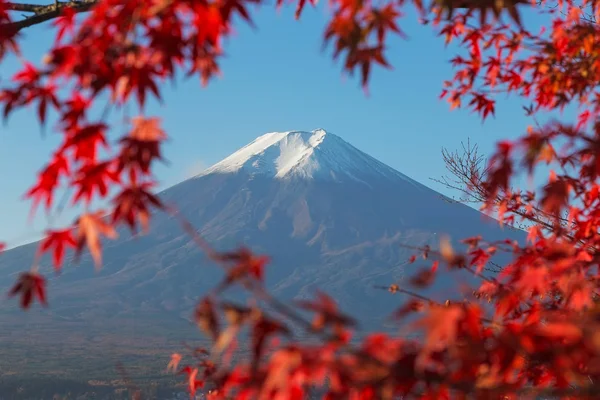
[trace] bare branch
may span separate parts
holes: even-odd
[[[42,12],[50,6],[46,5],[32,4],[7,2],[5,5],[6,10],[13,11],[28,12],[37,13]]]
[[[33,13],[34,15],[26,17],[24,19],[7,24],[0,25],[0,29],[13,29],[17,31],[35,25],[54,19],[60,16],[63,9],[69,7],[77,13],[87,12],[94,6],[97,4],[98,0],[74,0],[70,1],[55,1],[51,4],[43,5],[20,3],[7,3],[7,9],[10,11],[15,11]]]
[[[435,182],[440,183],[447,188],[458,191],[462,196],[457,202],[469,204],[478,204],[489,203],[488,195],[485,184],[489,170],[487,160],[479,151],[477,144],[473,145],[468,140],[466,144],[461,142],[462,150],[456,150],[452,152],[445,148],[442,149],[442,157],[449,174],[440,178],[430,178]],[[537,225],[549,232],[560,235],[574,241],[570,228],[572,225],[567,216],[557,217],[546,212],[531,198],[528,208],[522,207],[511,209],[511,213],[521,217],[523,222],[513,228],[526,229],[531,224]],[[492,201],[492,205],[499,206],[508,198],[501,193]],[[510,190],[514,194],[520,194],[522,198],[527,198],[527,195],[517,190]]]

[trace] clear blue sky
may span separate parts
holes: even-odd
[[[226,45],[227,57],[221,65],[224,76],[203,89],[196,78],[179,82],[176,89],[164,84],[164,106],[152,105],[147,111],[161,116],[171,140],[164,148],[164,154],[171,164],[155,169],[163,186],[171,185],[216,162],[261,134],[272,131],[307,130],[321,127],[340,136],[362,150],[415,179],[437,190],[444,190],[429,180],[445,173],[439,150],[443,147],[456,148],[468,138],[478,143],[485,152],[491,150],[496,140],[518,136],[530,122],[523,115],[520,102],[515,98],[499,102],[496,117],[483,124],[477,116],[466,110],[450,111],[446,102],[438,100],[443,80],[450,78],[452,73],[448,60],[455,54],[456,48],[445,49],[441,38],[435,36],[431,27],[421,27],[412,15],[406,17],[400,25],[410,38],[390,40],[390,61],[395,68],[391,71],[376,69],[371,80],[369,97],[365,96],[357,78],[343,78],[339,64],[332,61],[330,50],[321,51],[323,29],[327,20],[327,7],[307,8],[301,20],[294,21],[292,6],[278,12],[272,7],[264,7],[255,14],[256,30],[241,23],[236,24],[237,34]],[[30,205],[20,197],[34,181],[37,170],[45,163],[59,136],[50,130],[43,139],[31,111],[14,115],[0,131],[0,238],[13,245],[34,239],[46,224],[43,213],[39,213],[33,224],[26,224]],[[52,38],[48,24],[27,30],[24,43],[25,57],[35,62],[41,59]],[[2,66],[0,76],[6,80],[19,64],[16,60],[8,60]],[[75,216],[71,211],[64,218]]]

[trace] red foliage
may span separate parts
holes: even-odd
[[[46,298],[46,282],[44,278],[36,272],[27,272],[20,275],[18,280],[9,292],[9,298],[19,294],[21,297],[20,301],[21,307],[28,309],[35,297],[42,305],[47,305]]]
[[[76,248],[76,243],[72,233],[72,229],[68,228],[63,230],[50,230],[46,232],[46,235],[40,246],[40,252],[43,253],[53,248],[53,257],[54,265],[57,270],[61,267],[65,252],[68,247]]]
[[[466,238],[467,252],[457,252],[445,238],[436,251],[427,246],[418,250],[429,265],[407,282],[410,288],[392,284],[384,289],[410,298],[393,316],[399,320],[412,313],[419,317],[410,327],[423,335],[418,340],[375,333],[358,343],[351,341],[354,320],[339,311],[333,299],[320,292],[315,300],[288,306],[272,298],[262,283],[268,258],[244,249],[224,254],[215,253],[184,221],[184,227],[226,272],[224,282],[198,304],[195,315],[199,328],[214,342],[211,351],[193,351],[193,359],[179,371],[187,376],[190,393],[206,387],[211,398],[303,398],[311,387],[323,387],[326,398],[380,399],[401,396],[416,398],[516,398],[522,395],[594,398],[600,390],[600,350],[598,313],[600,200],[600,122],[600,29],[594,18],[600,17],[600,3],[590,0],[559,2],[556,7],[532,3],[533,11],[548,11],[553,20],[540,35],[523,28],[516,6],[524,1],[434,1],[429,5],[413,0],[418,13],[446,42],[457,41],[464,51],[451,60],[455,75],[443,85],[441,96],[454,108],[465,105],[484,119],[495,115],[497,94],[513,94],[526,101],[526,115],[573,106],[579,110],[574,122],[537,124],[516,140],[499,142],[489,164],[483,187],[485,207],[495,212],[504,224],[519,218],[530,224],[527,244],[487,243],[482,237]],[[66,249],[73,247],[77,258],[87,248],[98,267],[102,258],[102,238],[115,238],[118,225],[148,229],[151,208],[166,209],[154,193],[153,165],[161,159],[161,146],[167,137],[158,118],[142,116],[131,119],[129,132],[121,138],[114,154],[107,136],[112,127],[92,117],[90,109],[103,95],[116,105],[134,102],[143,109],[149,95],[161,100],[160,84],[182,71],[198,76],[204,85],[218,74],[223,40],[231,34],[234,15],[251,24],[250,5],[264,3],[260,0],[169,1],[105,0],[62,3],[45,7],[0,0],[0,58],[9,52],[18,53],[18,31],[31,25],[54,18],[55,42],[40,67],[26,62],[0,94],[4,117],[33,105],[42,126],[51,112],[58,117],[55,128],[63,139],[25,197],[32,200],[32,213],[43,202],[47,212],[64,205],[55,203],[56,197],[87,205],[115,193],[110,211],[86,211],[72,227],[47,231],[38,253],[52,252],[55,269],[60,270]],[[324,41],[333,43],[333,57],[344,56],[344,71],[360,72],[362,85],[367,85],[374,63],[389,68],[385,50],[389,34],[403,35],[400,22],[406,2],[330,1],[333,13],[324,33]],[[441,269],[468,271],[482,280],[471,300],[438,304],[411,290],[429,286]],[[35,270],[22,274],[8,295],[21,295],[21,307],[28,308],[35,299],[46,305],[45,279]],[[518,172],[533,173],[541,162],[553,167],[547,183],[537,192],[522,192],[511,187]],[[269,315],[257,305],[249,307],[218,302],[219,291],[234,284],[271,306]],[[225,361],[236,346],[238,333],[248,328],[252,356],[231,365]],[[512,261],[492,278],[480,274],[496,252],[512,254]],[[292,326],[319,340],[308,344],[295,338]],[[497,18],[505,10],[515,24],[486,18],[491,11]],[[12,11],[31,12],[33,17],[12,21]],[[176,353],[168,366],[177,370],[182,357]],[[298,0],[296,14],[299,18],[307,1]],[[295,308],[315,314],[311,322]],[[74,17],[78,12],[89,12],[80,21]],[[407,262],[417,263],[416,253]]]

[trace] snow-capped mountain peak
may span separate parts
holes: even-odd
[[[252,175],[256,174],[265,175],[278,179],[302,178],[307,179],[329,179],[338,180],[344,177],[356,180],[363,180],[368,176],[376,175],[391,178],[400,178],[413,184],[421,186],[409,178],[354,147],[339,137],[322,129],[318,129],[311,131],[294,131],[266,133],[203,172],[198,176],[203,176],[213,173],[234,173],[243,171]]]

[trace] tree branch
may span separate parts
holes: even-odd
[[[7,2],[5,5],[6,10],[13,11],[27,12],[38,13],[43,11],[50,6],[46,5],[32,4],[20,3]]]
[[[486,158],[482,156],[479,152],[477,144],[473,145],[468,141],[466,145],[462,143],[462,151],[459,150],[452,152],[446,149],[442,149],[442,156],[447,169],[451,176],[445,176],[440,179],[434,178],[430,178],[434,181],[441,184],[450,189],[456,190],[464,196],[457,201],[463,203],[470,203],[481,204],[488,201],[487,192],[484,186],[489,170]],[[547,213],[535,203],[531,203],[532,209],[527,211],[524,207],[511,211],[513,213],[532,223],[537,224],[549,231],[554,231],[557,223],[564,227],[570,224],[567,216],[562,216],[558,218]],[[499,194],[494,200],[494,204],[499,205],[504,198]]]
[[[43,5],[20,3],[6,3],[6,6],[9,11],[16,11],[33,13],[34,15],[18,21],[0,25],[0,30],[9,29],[13,29],[16,31],[54,19],[60,16],[63,9],[69,7],[77,13],[86,12],[88,11],[97,4],[98,0],[73,0],[69,1],[56,1],[51,4]]]

